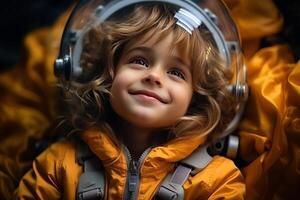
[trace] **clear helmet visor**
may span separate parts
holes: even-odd
[[[63,34],[59,56],[55,63],[55,74],[62,79],[69,81],[85,82],[94,78],[102,71],[103,66],[108,65],[110,61],[105,61],[100,57],[99,64],[92,64],[84,59],[85,55],[87,51],[104,55],[108,53],[107,50],[99,51],[94,51],[93,47],[86,46],[94,42],[86,40],[94,40],[104,47],[108,44],[101,41],[109,35],[113,35],[114,28],[123,34],[116,36],[125,43],[129,40],[126,34],[135,35],[131,38],[139,38],[142,34],[146,34],[154,30],[151,20],[157,21],[159,18],[153,14],[153,8],[159,7],[161,18],[170,18],[176,26],[185,31],[188,35],[192,35],[196,32],[205,33],[203,39],[209,43],[208,48],[204,50],[208,57],[212,48],[217,53],[227,69],[232,75],[227,81],[227,87],[236,99],[236,114],[222,136],[226,135],[235,129],[240,118],[248,92],[246,82],[246,68],[244,64],[239,35],[236,27],[226,7],[222,1],[218,0],[151,0],[112,0],[108,1],[104,0],[81,0],[75,7],[70,17]],[[117,49],[112,57],[113,62],[118,53]],[[162,28],[155,33],[164,35]],[[139,9],[145,10],[144,14],[140,14]],[[98,37],[93,38],[91,35],[97,33]]]

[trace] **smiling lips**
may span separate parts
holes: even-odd
[[[147,90],[138,90],[134,91],[130,91],[129,93],[132,95],[143,95],[147,97],[153,98],[161,102],[162,103],[166,104],[167,102],[166,100],[154,92]]]

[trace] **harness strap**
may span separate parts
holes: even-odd
[[[212,157],[208,154],[207,150],[207,146],[204,146],[199,148],[195,151],[187,158],[181,161],[180,162],[176,168],[174,173],[172,174],[174,175],[169,174],[164,180],[159,189],[156,195],[156,199],[163,200],[183,200],[184,198],[184,192],[183,185],[190,175],[194,175],[200,171],[205,168],[212,159]]]
[[[200,171],[202,170],[211,162],[212,158],[207,152],[208,146],[206,145],[207,146],[202,146],[195,150],[191,155],[184,159],[180,161],[180,163],[189,167],[192,169],[191,174],[191,175],[195,175],[196,174]]]
[[[170,173],[164,180],[159,189],[156,195],[156,199],[163,200],[183,200],[184,198],[184,191],[182,186],[189,176],[190,172],[191,172],[191,168],[179,164],[176,169],[172,176]]]
[[[80,176],[79,181],[77,187],[77,200],[96,200],[96,199],[100,200],[104,199],[105,193],[105,180],[104,169],[103,169],[100,161],[90,150],[88,146],[84,142],[79,139],[76,148],[76,159],[79,164],[83,166],[83,174]]]

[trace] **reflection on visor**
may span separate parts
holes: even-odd
[[[175,17],[178,21],[175,23],[185,29],[189,34],[192,34],[192,31],[200,26],[202,22],[195,16],[193,14],[182,8],[180,8],[178,12],[177,11],[174,17],[174,19]]]

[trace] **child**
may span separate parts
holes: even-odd
[[[225,129],[234,113],[233,101],[225,86],[231,77],[223,61],[210,41],[210,35],[204,28],[195,29],[190,33],[178,24],[174,17],[176,10],[166,6],[156,5],[136,6],[133,13],[121,22],[109,23],[104,23],[93,28],[86,33],[83,43],[83,49],[80,62],[87,72],[99,73],[96,78],[85,84],[74,84],[68,85],[69,96],[72,110],[72,121],[75,130],[79,130],[77,135],[101,162],[106,179],[105,199],[153,199],[165,177],[174,171],[176,163],[189,156],[194,150],[212,140]],[[34,161],[32,170],[24,176],[15,195],[21,199],[76,199],[76,191],[83,168],[76,160],[76,146],[79,140],[67,139],[51,146],[47,149]],[[242,175],[232,161],[220,156],[215,156],[203,170],[188,177],[183,186],[185,199],[243,199],[245,188]],[[135,182],[131,181],[132,169],[135,173]]]

